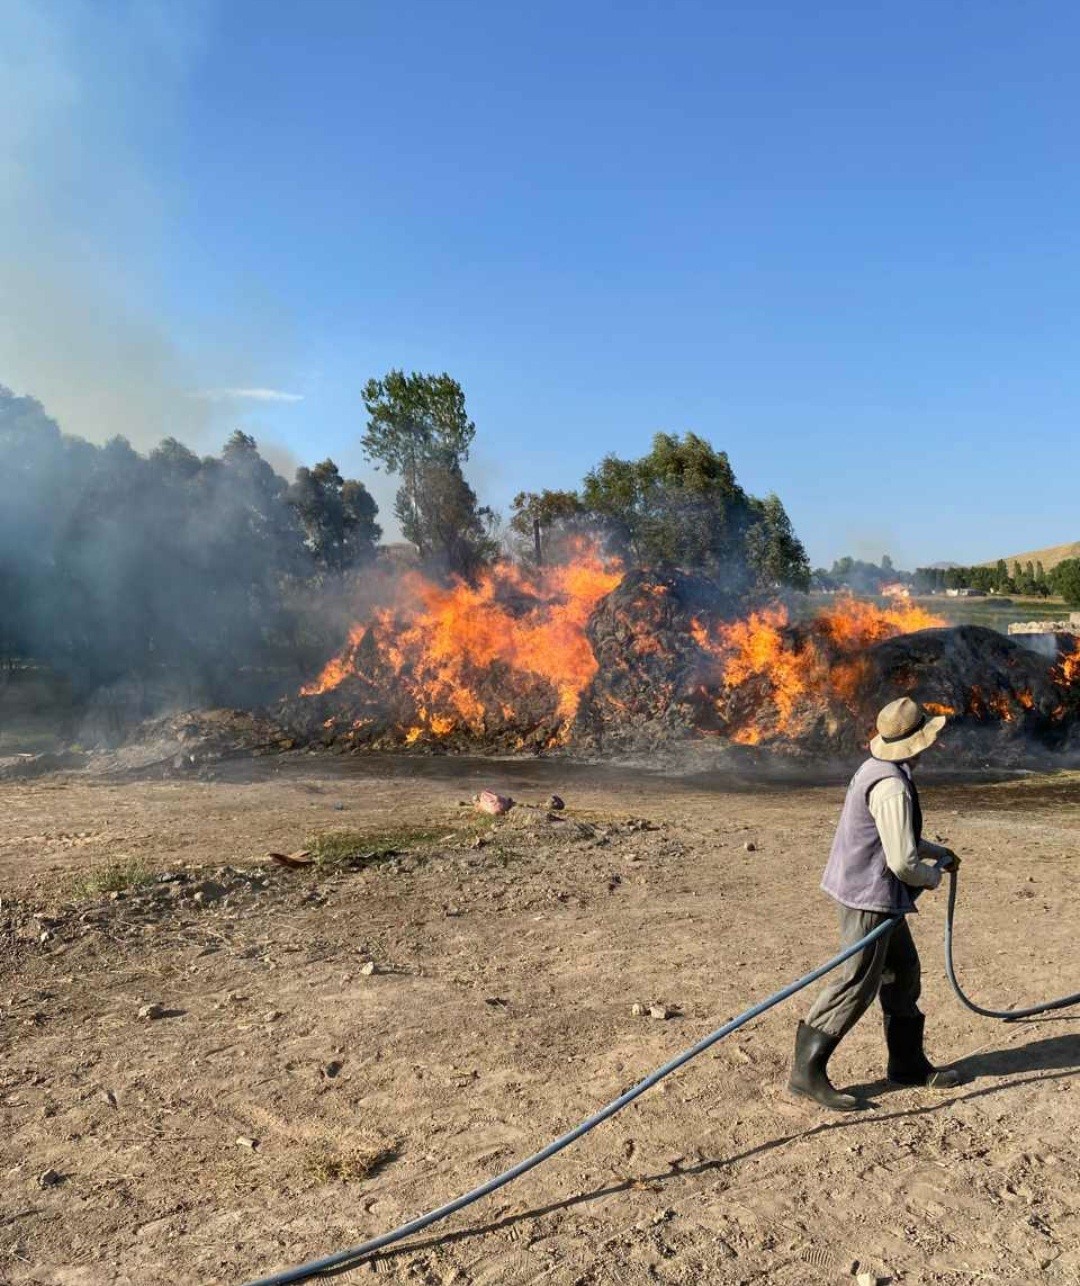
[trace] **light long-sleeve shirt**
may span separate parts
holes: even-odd
[[[913,887],[935,889],[941,881],[941,870],[932,863],[949,852],[945,847],[926,840],[916,844],[911,799],[902,782],[896,778],[888,778],[875,784],[869,794],[867,803],[880,837],[889,869],[905,884]]]

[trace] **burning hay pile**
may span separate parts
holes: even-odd
[[[575,718],[581,694],[598,669],[585,629],[596,605],[622,581],[622,569],[589,550],[574,561],[532,577],[510,563],[498,563],[473,585],[458,582],[443,586],[412,571],[386,587],[384,603],[372,611],[369,620],[353,628],[346,649],[326,666],[321,676],[281,709],[282,721],[306,741],[342,747],[438,746],[449,749],[519,750],[544,748],[563,742]]]
[[[1074,638],[1062,639],[1056,655],[1042,656],[993,631],[973,626],[946,628],[926,611],[898,597],[884,606],[843,596],[809,619],[795,620],[781,603],[746,611],[711,581],[676,571],[624,571],[589,548],[570,564],[531,574],[501,563],[474,584],[437,585],[414,573],[398,581],[314,682],[281,705],[277,716],[297,742],[345,749],[398,748],[492,752],[566,748],[589,753],[635,753],[701,737],[795,754],[850,755],[865,746],[877,708],[904,693],[954,717],[959,753],[977,757],[1035,743],[1050,750],[1076,746],[1080,721],[1080,652]]]

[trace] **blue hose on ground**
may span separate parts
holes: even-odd
[[[335,1270],[343,1271],[369,1255],[422,1230],[501,1188],[551,1157],[618,1112],[664,1078],[742,1026],[816,981],[892,929],[897,916],[884,921],[869,933],[818,968],[747,1010],[669,1061],[590,1117],[533,1155],[467,1193],[393,1230],[355,1247],[251,1282],[247,1286],[279,1286],[306,1281]]]
[[[1026,1008],[1003,1010],[988,1009],[975,1003],[963,992],[956,977],[953,958],[953,924],[958,887],[955,872],[950,872],[951,876],[945,925],[944,942],[945,967],[948,980],[959,1001],[969,1010],[981,1016],[1010,1022],[1032,1017],[1055,1010],[1080,1004],[1079,992]]]
[[[348,1270],[373,1253],[413,1235],[503,1187],[551,1157],[621,1110],[658,1082],[758,1016],[812,984],[892,929],[899,917],[892,917],[814,970],[734,1018],[668,1062],[580,1124],[528,1158],[463,1195],[395,1229],[352,1248],[254,1281],[247,1286],[282,1286]],[[945,929],[945,955],[947,978],[960,1001],[969,1009],[983,1016],[1012,1021],[1080,1003],[1080,992],[1025,1009],[1002,1011],[985,1009],[970,1001],[959,987],[953,967],[952,939],[957,887],[956,871],[950,871],[950,886]]]

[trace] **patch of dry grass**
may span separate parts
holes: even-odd
[[[400,1144],[383,1142],[355,1145],[346,1149],[339,1149],[329,1144],[317,1144],[308,1148],[305,1154],[303,1168],[307,1177],[316,1184],[335,1182],[356,1183],[371,1178],[400,1155]]]
[[[71,894],[75,900],[85,900],[114,892],[121,892],[150,883],[154,875],[141,860],[131,859],[94,868],[78,876],[71,885]]]
[[[316,863],[322,866],[339,866],[351,869],[361,869],[366,866],[429,846],[438,838],[438,832],[416,827],[404,827],[396,830],[368,831],[344,829],[317,833],[307,840],[304,847],[310,850]]]

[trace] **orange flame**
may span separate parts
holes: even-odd
[[[334,689],[350,674],[355,672],[355,652],[365,637],[369,628],[365,625],[354,625],[350,630],[346,647],[337,657],[331,659],[314,682],[301,688],[300,694],[304,696],[313,696]]]
[[[497,562],[473,584],[456,580],[445,586],[412,571],[401,578],[395,590],[396,606],[376,609],[373,623],[353,626],[346,648],[326,666],[316,681],[302,689],[302,695],[318,695],[334,689],[351,676],[362,674],[357,653],[370,630],[374,633],[381,659],[416,703],[417,723],[404,732],[409,744],[426,734],[443,738],[459,727],[480,733],[494,709],[509,723],[516,721],[514,703],[505,699],[507,690],[528,698],[542,679],[555,691],[555,720],[564,730],[576,713],[582,692],[598,668],[584,628],[597,603],[620,583],[624,569],[584,543],[571,563],[529,574],[510,562]],[[497,669],[500,675],[499,698],[485,698],[478,690],[486,675]]]
[[[1062,657],[1056,669],[1061,683],[1070,687],[1073,683],[1080,685],[1080,639],[1078,639],[1072,652]]]
[[[816,621],[832,641],[846,650],[860,649],[896,635],[942,626],[946,623],[931,612],[895,596],[891,606],[879,608],[873,602],[842,595],[834,609],[821,613]]]
[[[824,694],[851,708],[855,701],[863,673],[863,650],[874,643],[898,635],[944,624],[925,609],[898,601],[886,608],[846,595],[814,619],[809,633],[800,638],[791,631],[788,611],[782,604],[754,612],[746,619],[717,627],[712,634],[699,622],[695,622],[694,635],[699,644],[717,660],[723,693],[716,703],[722,713],[738,690],[751,682],[759,694],[747,718],[736,716],[728,722],[728,736],[742,744],[756,744],[768,737],[785,736],[793,731],[800,705],[807,696]],[[768,732],[763,727],[762,713],[766,714]]]
[[[330,732],[347,727],[364,740],[390,728],[390,740],[410,743],[468,733],[567,739],[584,691],[599,669],[586,628],[600,600],[621,584],[623,568],[584,542],[569,563],[530,573],[508,562],[496,563],[474,582],[438,583],[412,571],[397,577],[365,621],[351,627],[346,646],[301,693],[307,697],[331,692],[350,679],[360,680],[356,700],[342,699],[347,719],[333,715],[322,725]],[[844,595],[811,619],[793,626],[786,607],[775,603],[734,622],[693,621],[690,634],[707,661],[693,676],[695,702],[706,706],[702,728],[715,728],[745,746],[781,737],[806,738],[864,717],[868,648],[891,637],[945,624],[912,601],[905,585],[883,586],[884,605]],[[923,702],[929,714],[1015,721],[1037,705],[1031,692],[970,689],[965,695],[942,693],[957,703]],[[666,603],[659,602],[656,620],[648,613],[630,618],[618,644],[635,662],[672,648]],[[675,681],[662,666],[645,669],[648,709],[678,698]],[[1080,642],[1058,662],[1054,678],[1080,693]],[[645,584],[644,592],[663,601],[669,587]],[[613,691],[604,698],[617,717],[624,704]],[[898,679],[912,691],[916,680]],[[1051,717],[1065,715],[1065,703]]]

